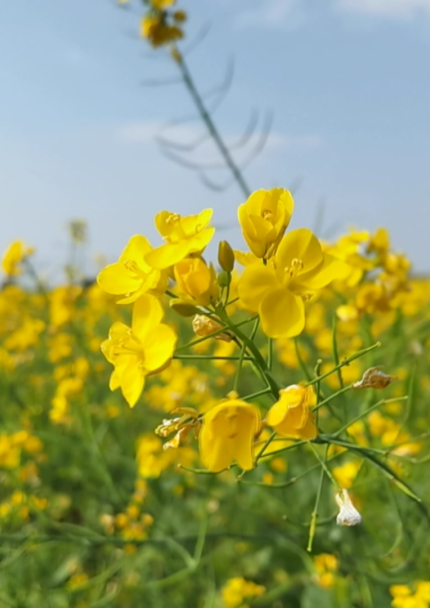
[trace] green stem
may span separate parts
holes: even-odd
[[[268,338],[268,342],[267,346],[268,346],[267,366],[270,371],[272,369],[273,355],[273,340],[270,338]]]
[[[337,365],[327,372],[307,382],[307,385],[311,385],[317,383],[336,372],[340,368],[349,365],[349,363],[361,357],[371,351],[381,346],[381,342],[377,342],[371,346],[356,352],[352,355],[343,360]]]
[[[211,338],[213,338],[227,331],[229,326],[225,326],[207,335],[179,347],[175,349],[176,353],[180,351],[188,349],[193,347]],[[254,315],[254,316],[238,323],[236,327],[239,327],[249,323],[257,319],[259,315]]]
[[[184,83],[190,94],[196,106],[202,120],[205,124],[213,140],[217,146],[227,166],[230,170],[234,178],[245,197],[249,198],[251,191],[246,183],[239,168],[238,168],[229,151],[218,131],[214,123],[210,114],[206,108],[202,99],[195,85],[190,72],[182,56],[178,64]]]
[[[236,372],[233,387],[233,391],[237,393],[238,391],[238,387],[240,378],[240,374],[241,372],[244,359],[245,353],[246,348],[245,343],[242,343],[239,361]]]
[[[319,484],[316,497],[315,504],[313,511],[311,515],[311,520],[309,528],[309,535],[307,549],[308,553],[312,552],[313,541],[316,532],[318,513],[319,504],[321,497],[324,480],[325,474],[323,467],[321,471]],[[326,451],[326,457],[327,453],[328,445]]]

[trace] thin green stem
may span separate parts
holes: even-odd
[[[363,356],[369,352],[381,346],[381,342],[377,342],[371,346],[361,350],[348,357],[343,360],[337,365],[327,372],[307,382],[307,385],[311,385],[317,383],[336,372],[340,368],[348,365],[353,361]]]
[[[315,456],[316,457],[325,473],[330,480],[333,485],[339,490],[341,489],[338,483],[333,475],[329,469],[327,465],[327,457],[329,445],[326,446],[326,452],[324,460],[319,455],[317,450],[313,444],[309,441],[309,446],[310,446]]]
[[[267,347],[268,349],[267,362],[267,366],[269,370],[272,370],[273,356],[273,339],[269,338],[268,339]]]
[[[205,124],[214,142],[218,148],[227,166],[230,170],[241,191],[245,197],[250,197],[251,191],[246,183],[242,174],[231,155],[219,132],[214,123],[212,118],[205,105],[201,96],[196,87],[190,72],[182,56],[179,62],[177,62],[185,85],[191,96],[194,102],[202,120]]]
[[[307,549],[308,553],[312,552],[313,541],[315,536],[316,531],[318,514],[318,510],[322,492],[325,474],[324,470],[325,469],[321,468],[321,473],[316,497],[315,504],[313,511],[311,515],[311,519],[309,529],[309,533]],[[326,457],[327,455],[328,445],[326,451]]]
[[[233,391],[237,393],[238,391],[238,387],[243,363],[245,356],[246,347],[245,343],[242,343],[239,361],[236,372],[234,380],[233,389]]]
[[[207,335],[192,341],[175,349],[175,353],[184,350],[191,348],[205,341],[215,337],[225,332],[229,329],[227,325]],[[254,316],[247,319],[238,323],[236,327],[240,327],[253,321],[258,318],[258,315],[254,315]]]

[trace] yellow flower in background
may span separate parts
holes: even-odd
[[[150,5],[151,3],[152,7],[158,10],[164,10],[175,4],[176,0],[150,0]]]
[[[415,590],[415,594],[409,585],[394,585],[390,586],[390,593],[393,598],[391,605],[395,608],[428,608],[430,601],[430,582],[424,581],[419,581],[414,584]]]
[[[155,297],[145,294],[134,304],[131,328],[120,322],[114,323],[109,332],[109,339],[104,341],[101,345],[102,352],[110,363],[115,367],[110,380],[110,390],[120,388],[124,397],[132,408],[135,405],[141,394],[145,384],[146,376],[154,374],[164,368],[170,361],[173,354],[177,339],[175,332],[165,324],[161,323],[164,313],[162,306]]]
[[[316,578],[317,582],[322,588],[327,589],[333,587],[335,580],[335,575],[338,569],[338,561],[335,555],[323,553],[315,556],[314,560],[314,564],[317,574]]]
[[[270,190],[259,190],[251,194],[247,201],[238,207],[238,217],[244,237],[253,254],[259,258],[270,257],[274,254],[279,243],[290,221],[294,206],[294,202],[290,192],[281,188],[275,188]]]
[[[229,399],[221,402],[206,413],[203,419],[203,425],[199,435],[199,444],[201,460],[208,470],[215,472],[219,472],[227,468],[235,461],[243,470],[250,470],[254,467],[252,452],[252,446],[254,438],[260,428],[260,413],[257,406],[237,399]]]
[[[314,417],[311,410],[316,404],[316,395],[312,386],[307,387],[299,385],[292,385],[280,391],[280,400],[272,406],[267,415],[267,424],[273,428],[280,435],[308,440],[314,439],[317,435],[317,429],[314,423]]]
[[[155,222],[157,229],[166,243],[146,254],[145,258],[147,263],[153,268],[162,269],[172,266],[194,253],[199,253],[203,251],[212,238],[215,232],[215,228],[209,227],[213,212],[213,209],[207,209],[197,215],[187,216],[184,217],[174,213],[163,211],[155,216]]]
[[[284,236],[274,257],[267,264],[257,263],[246,267],[238,285],[238,292],[244,306],[250,310],[259,313],[263,331],[268,336],[274,338],[298,336],[303,330],[305,323],[305,314],[303,298],[326,286],[345,272],[347,265],[331,256],[323,253],[320,242],[309,229],[297,229]]]
[[[190,298],[197,304],[201,306],[207,306],[218,298],[219,292],[219,287],[216,281],[216,276],[215,271],[212,265],[208,267],[204,261],[198,257],[193,258],[187,258],[177,263],[174,267],[174,275],[179,291],[181,297]]]
[[[150,252],[152,248],[148,240],[144,237],[139,235],[134,235],[129,241],[116,263],[109,265],[100,272],[97,278],[98,285],[106,292],[110,294],[125,296],[117,302],[124,305],[135,301],[143,294],[147,292],[160,293],[164,292],[167,286],[168,279],[166,274],[149,266],[145,259],[146,254]]]
[[[76,301],[82,293],[82,288],[74,285],[68,285],[66,286],[61,286],[54,289],[49,296],[50,302],[50,322],[53,327],[58,328],[69,322],[76,316],[77,312]]]
[[[34,253],[34,249],[25,245],[23,241],[19,240],[12,243],[3,255],[1,266],[4,273],[10,277],[19,275],[22,271],[20,263],[28,256]]]
[[[359,461],[348,461],[343,464],[333,469],[333,474],[340,487],[343,489],[347,489],[351,487],[359,470],[361,465]]]
[[[222,589],[222,596],[224,604],[227,608],[238,608],[243,605],[244,600],[247,598],[258,597],[264,594],[265,590],[265,587],[257,584],[252,581],[248,581],[241,577],[236,577],[229,579]]]
[[[148,14],[142,18],[140,30],[141,37],[148,39],[153,47],[158,47],[175,41],[183,38],[183,33],[181,29],[175,25],[166,24],[165,13],[160,11],[158,14]]]

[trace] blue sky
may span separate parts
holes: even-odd
[[[321,213],[320,233],[327,237],[351,226],[373,230],[382,224],[390,229],[394,247],[407,253],[418,271],[429,270],[428,233],[430,222],[430,81],[428,68],[430,52],[430,0],[184,0],[177,4],[189,12],[188,38],[191,42],[206,25],[211,26],[206,38],[186,57],[199,87],[205,93],[222,81],[229,59],[235,58],[233,86],[214,116],[227,141],[236,142],[254,109],[273,112],[274,122],[266,149],[244,173],[252,189],[295,186],[296,209],[292,225],[314,227]],[[144,81],[176,77],[175,66],[160,52],[151,51],[137,35],[141,4],[135,0],[125,10],[108,0],[15,0],[0,6],[0,75],[3,89],[0,98],[0,188],[3,213],[0,224],[0,250],[19,237],[37,248],[39,266],[48,278],[55,276],[66,259],[65,224],[74,217],[87,219],[90,230],[90,256],[101,252],[113,261],[132,234],[142,233],[158,244],[152,216],[162,208],[186,214],[213,206],[215,223],[224,227],[222,235],[239,247],[242,242],[236,223],[236,209],[244,197],[235,185],[221,194],[206,188],[194,172],[177,166],[163,156],[154,138],[168,121],[193,114],[192,104],[183,86],[147,87]],[[203,127],[196,121],[162,132],[181,143],[200,136]],[[204,144],[197,155],[204,163],[218,160],[213,148]],[[226,174],[208,173],[212,179],[224,181]]]

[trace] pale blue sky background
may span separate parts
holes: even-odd
[[[221,130],[232,141],[240,135],[253,108],[274,111],[274,124],[268,147],[244,174],[252,189],[298,184],[293,225],[314,227],[319,207],[324,209],[323,233],[353,226],[370,229],[383,225],[390,228],[395,248],[407,252],[418,270],[429,270],[430,184],[430,0],[184,0],[177,4],[189,12],[188,34],[191,40],[206,23],[212,25],[208,36],[187,59],[201,91],[208,91],[222,79],[229,57],[236,57],[233,87],[215,115]],[[191,113],[192,104],[181,86],[149,88],[141,85],[144,80],[175,76],[175,66],[148,48],[137,36],[141,2],[132,0],[127,11],[106,0],[16,0],[0,4],[0,191],[1,197],[0,250],[15,238],[23,238],[38,249],[38,264],[48,276],[54,276],[67,257],[64,226],[69,219],[84,218],[90,223],[90,254],[103,253],[113,261],[132,234],[142,233],[158,244],[152,217],[163,208],[185,214],[213,206],[216,224],[235,226],[237,206],[244,198],[235,185],[222,195],[205,188],[194,173],[173,164],[162,155],[153,138],[165,121]],[[201,133],[202,126],[190,123],[170,135],[182,141]],[[221,232],[236,245],[242,244],[238,228]],[[207,145],[200,150],[198,158],[211,161],[216,157]]]

